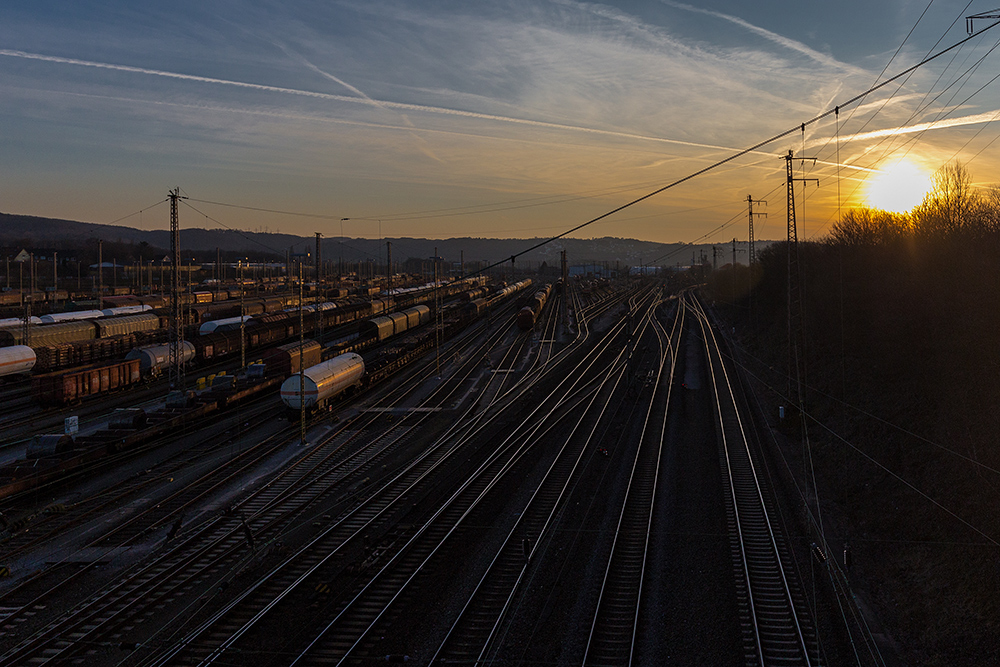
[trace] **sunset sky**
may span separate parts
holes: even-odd
[[[228,227],[333,237],[342,233],[358,236],[384,236],[536,237],[557,234],[840,105],[877,82],[966,37],[966,15],[995,9],[996,2],[930,2],[926,0],[857,1],[734,0],[611,2],[542,1],[170,2],[4,0],[0,7],[0,211],[156,229],[168,227],[168,208],[160,202],[174,185],[192,199],[180,209],[182,227]],[[894,193],[953,158],[964,161],[980,186],[1000,182],[1000,101],[999,26],[841,112],[839,130],[834,116],[575,233],[579,237],[621,236],[664,242],[714,242],[746,237],[746,195],[769,201],[758,238],[784,236],[784,154],[790,149],[820,160],[796,175],[819,179],[799,213],[801,238],[820,238],[844,208],[865,201],[869,180]],[[893,185],[893,173],[904,174],[904,185]],[[253,211],[207,201],[282,212]]]

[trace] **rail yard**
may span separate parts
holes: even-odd
[[[51,664],[122,665],[451,664],[836,664],[862,629],[843,626],[843,597],[805,582],[818,557],[782,500],[784,481],[767,454],[772,431],[749,399],[722,338],[694,289],[669,292],[661,281],[642,277],[546,282],[541,276],[523,276],[506,284],[477,277],[384,290],[361,288],[237,298],[219,292],[189,295],[180,346],[169,335],[165,304],[149,297],[120,297],[113,313],[101,308],[2,328],[5,413],[0,491],[3,529],[0,533],[0,665]],[[169,363],[177,363],[185,375],[168,379]]]

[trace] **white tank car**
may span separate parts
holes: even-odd
[[[306,408],[311,409],[324,406],[326,402],[349,388],[359,384],[365,372],[364,362],[361,356],[355,353],[346,353],[306,369],[303,374],[303,381],[301,387],[302,398]],[[300,410],[300,375],[294,374],[285,380],[280,391],[282,402],[291,410]]]
[[[31,347],[22,345],[14,345],[12,346],[0,347],[0,376],[4,376],[22,373],[27,373],[32,370],[36,362],[36,356],[34,351]]]

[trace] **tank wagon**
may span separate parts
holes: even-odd
[[[299,411],[304,403],[306,409],[311,411],[322,408],[332,399],[350,388],[359,386],[365,373],[365,365],[361,356],[355,353],[346,353],[306,369],[302,374],[300,384],[300,374],[294,374],[284,381],[280,390],[281,399],[285,406],[294,411]]]
[[[551,285],[544,285],[541,289],[534,294],[529,301],[517,314],[516,319],[518,327],[525,331],[533,328],[551,292]]]
[[[36,361],[36,355],[34,351],[31,347],[19,345],[0,348],[0,376],[4,376],[29,372],[34,368]]]
[[[170,363],[170,353],[175,343],[148,346],[134,349],[127,354],[126,359],[138,359],[140,363],[140,370],[145,375],[157,376],[169,369]],[[182,364],[187,364],[195,360],[195,348],[193,344],[187,341],[181,341],[180,354]]]
[[[489,300],[491,304],[496,301],[512,295],[530,287],[532,283],[532,279],[525,279],[525,280],[503,287],[494,293]]]

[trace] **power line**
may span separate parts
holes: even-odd
[[[917,63],[887,79],[870,87],[865,91],[826,111],[795,126],[745,148],[692,173],[671,182],[661,187],[556,235],[539,242],[500,261],[496,262],[467,275],[475,275],[504,264],[508,261],[513,262],[519,257],[560,239],[686,182],[705,174],[776,141],[816,123],[830,115],[863,99],[872,93],[910,74],[925,65],[948,53],[997,26],[1000,22],[996,22],[964,38],[933,55],[928,56]],[[193,201],[249,210],[254,210],[322,219],[339,220],[341,216],[284,211],[245,206],[195,199]],[[198,210],[201,215],[229,229],[229,227]],[[264,247],[268,246],[254,239],[244,237],[253,242]],[[727,221],[722,228],[731,223]]]

